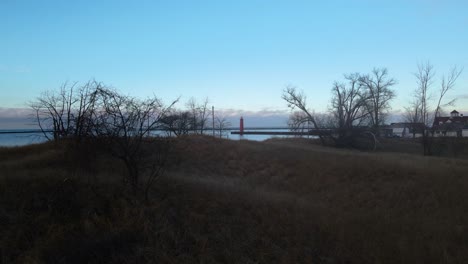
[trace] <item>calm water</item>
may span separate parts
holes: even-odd
[[[41,143],[46,141],[46,139],[42,133],[32,132],[28,132],[30,133],[0,133],[0,146],[5,146],[9,147],[14,146],[22,146],[32,144]],[[0,130],[0,132],[11,132],[16,130]],[[20,131],[24,131],[26,130],[22,130]]]
[[[0,146],[7,147],[18,146],[22,146],[32,144],[45,142],[47,140],[42,133],[32,132],[26,133],[9,133],[3,134],[5,133],[0,133]],[[286,136],[281,136],[259,135],[245,135],[241,137],[238,135],[230,135],[231,130],[227,130],[223,137],[233,140],[238,140],[243,139],[247,140],[262,141],[274,137],[288,137]],[[18,130],[0,130],[0,132],[13,132]],[[211,135],[211,133],[207,131],[206,135]],[[277,131],[284,131],[282,130],[274,130]],[[19,130],[21,131],[28,131],[26,130]]]

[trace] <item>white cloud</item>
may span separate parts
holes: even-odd
[[[33,112],[32,111],[31,109],[27,108],[10,108],[0,107],[0,118],[29,118]]]
[[[286,127],[288,118],[290,113],[288,110],[280,110],[266,109],[258,111],[249,111],[238,109],[215,109],[215,116],[224,118],[231,123],[231,127],[239,127],[240,117],[243,117],[245,127]]]
[[[242,116],[255,116],[262,117],[281,116],[289,116],[289,111],[287,110],[279,110],[265,109],[258,111],[253,111],[237,109],[222,109],[216,110],[215,108],[215,114],[216,114],[227,117],[234,117],[236,116],[240,118]]]
[[[31,109],[25,108],[8,108],[0,107],[0,129],[14,129],[33,128],[37,127],[31,118],[32,113]]]
[[[18,65],[14,66],[2,64],[0,64],[0,72],[15,73],[29,73],[31,72],[31,68],[29,66],[25,65]]]

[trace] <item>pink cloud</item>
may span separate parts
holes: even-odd
[[[227,117],[232,117],[251,116],[262,117],[283,116],[289,116],[289,110],[278,110],[266,109],[258,111],[249,111],[238,109],[222,109],[216,110],[215,108],[215,115],[217,111],[217,114]]]

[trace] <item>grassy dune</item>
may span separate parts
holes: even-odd
[[[468,263],[468,161],[460,159],[432,158],[409,154],[380,152],[370,153],[321,147],[306,140],[294,139],[277,139],[261,142],[220,140],[207,137],[178,138],[170,152],[168,171],[157,183],[150,202],[144,203],[136,200],[121,187],[119,174],[123,172],[122,166],[106,156],[97,155],[95,162],[83,164],[76,155],[67,154],[66,148],[47,144],[17,148],[0,148],[0,263],[273,263]]]

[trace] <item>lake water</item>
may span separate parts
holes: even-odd
[[[21,146],[39,143],[45,142],[47,140],[46,139],[42,133],[38,133],[33,131],[32,132],[24,133],[0,133],[0,146],[7,147],[17,146]],[[0,130],[0,132],[13,132],[18,130]],[[19,130],[23,132],[27,132],[27,130]]]
[[[29,133],[0,133],[0,146],[4,147],[21,146],[39,143],[47,141],[43,134],[31,130],[31,133],[26,130],[0,130],[0,132],[10,132],[21,131]],[[242,136],[229,134],[233,131],[239,131],[236,129],[231,130],[227,130],[223,137],[233,140],[239,140],[243,139],[245,140],[262,141],[274,137],[289,137],[287,136],[282,136],[260,135],[244,135]],[[274,130],[277,131],[288,131],[286,128],[281,130]],[[211,135],[211,133],[207,131],[206,135]],[[247,131],[255,131],[253,130],[244,130]]]

